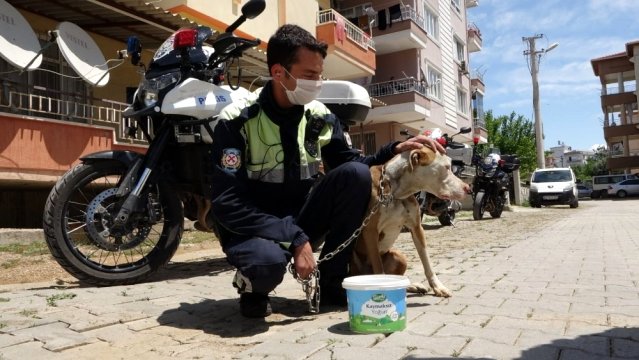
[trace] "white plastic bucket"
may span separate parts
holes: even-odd
[[[341,285],[346,289],[349,315],[349,324],[352,331],[360,333],[389,333],[406,329],[406,287],[410,285],[409,279],[405,276],[391,275],[362,275],[345,278]]]

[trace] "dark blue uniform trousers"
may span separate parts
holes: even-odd
[[[309,237],[314,248],[324,239],[320,259],[346,241],[361,224],[367,209],[371,193],[371,179],[369,165],[357,162],[348,162],[333,169],[314,186],[297,218],[296,222]],[[229,263],[239,269],[243,276],[251,282],[252,292],[267,294],[276,288],[282,281],[292,254],[281,246],[270,240],[259,238],[254,238],[226,246],[225,251]],[[341,282],[348,274],[348,268],[355,240],[349,246],[327,261],[323,261],[319,267],[322,292],[341,291]]]

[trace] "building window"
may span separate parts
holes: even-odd
[[[461,0],[451,0],[451,4],[454,8],[455,7],[456,10],[459,14],[461,11]]]
[[[361,151],[365,155],[373,155],[377,152],[377,148],[375,138],[375,132],[367,132],[363,134],[359,132],[350,132],[349,134],[351,138],[352,143],[352,147]]]
[[[434,12],[427,6],[424,1],[424,26],[428,34],[435,39],[439,39],[439,22],[438,17],[435,12]]]
[[[431,67],[428,67],[428,87],[427,94],[431,97],[439,100],[443,100],[442,93],[442,74],[438,71]]]
[[[463,88],[458,88],[457,91],[457,111],[463,114],[468,114],[468,107],[467,92],[462,89]]]
[[[456,60],[460,63],[465,60],[465,47],[462,41],[455,37],[454,42],[455,40],[455,52],[456,50],[455,56]]]

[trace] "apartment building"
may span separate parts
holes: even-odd
[[[373,107],[364,123],[349,129],[354,145],[366,153],[373,153],[380,145],[392,140],[401,140],[400,130],[406,129],[415,134],[436,127],[449,134],[456,133],[460,127],[474,127],[474,133],[458,137],[460,141],[470,143],[475,135],[485,142],[487,136],[483,120],[483,101],[484,87],[481,78],[471,78],[469,53],[481,50],[481,34],[478,27],[467,22],[467,9],[478,5],[478,1],[450,0],[341,0],[332,2],[333,10],[366,32],[374,40],[376,70],[374,75],[351,79],[366,87],[373,98]]]
[[[639,169],[639,119],[638,108],[639,90],[637,84],[639,76],[639,41],[626,42],[625,51],[614,54],[592,59],[591,63],[595,76],[599,77],[601,84],[601,104],[604,117],[603,132],[609,153],[607,161],[607,167],[611,173],[637,173]]]
[[[550,148],[551,153],[546,160],[546,167],[572,167],[585,165],[587,160],[594,155],[594,152],[589,150],[576,150],[562,142],[558,142],[558,145]]]
[[[125,49],[129,35],[140,37],[143,48],[141,63],[148,63],[155,51],[171,33],[180,28],[204,25],[219,34],[240,15],[242,6],[249,0],[218,0],[214,2],[201,0],[164,0],[160,3],[135,0],[101,0],[66,2],[50,0],[7,0],[8,5],[17,10],[36,34],[42,50],[42,64],[38,70],[24,71],[7,61],[7,54],[0,53],[0,122],[0,227],[40,227],[44,203],[51,188],[60,176],[77,163],[82,155],[104,150],[128,150],[145,152],[146,144],[140,133],[128,134],[128,120],[121,115],[141,79],[141,68],[118,58],[118,52]],[[482,125],[483,113],[481,102],[484,90],[481,79],[471,79],[468,54],[481,49],[480,31],[466,21],[466,9],[477,5],[477,0],[415,0],[389,1],[321,0],[267,0],[266,10],[260,16],[243,24],[235,33],[240,36],[263,39],[262,45],[246,52],[241,61],[243,86],[247,88],[261,86],[257,78],[268,73],[266,62],[266,42],[278,26],[287,23],[295,23],[312,32],[329,45],[324,74],[325,78],[350,80],[364,85],[373,98],[374,106],[363,125],[350,130],[356,146],[369,153],[391,140],[404,139],[398,132],[405,127],[415,133],[437,126],[450,134],[463,126],[473,126],[476,135],[485,142],[486,132]],[[79,78],[49,34],[62,22],[71,22],[87,32],[110,64],[109,81],[103,86],[93,86]],[[231,68],[231,78],[238,76]],[[471,142],[472,136],[460,140]]]

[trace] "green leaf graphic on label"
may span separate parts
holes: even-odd
[[[382,302],[386,301],[386,297],[385,294],[381,293],[377,294],[374,294],[371,298],[372,301],[377,302]]]

